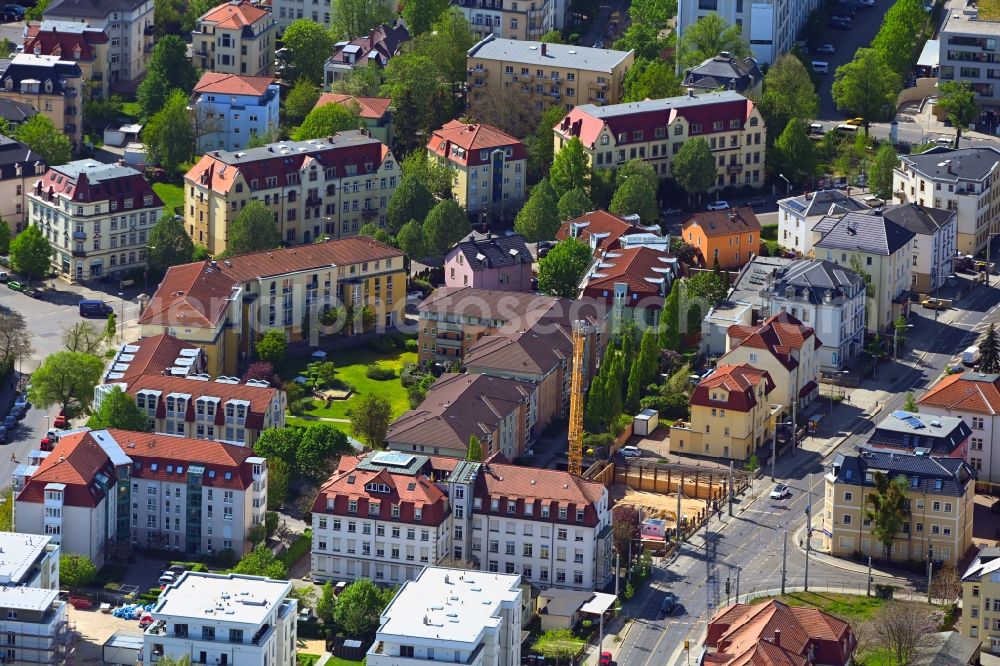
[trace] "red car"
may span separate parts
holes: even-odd
[[[64,410],[60,410],[59,414],[55,418],[53,422],[53,427],[58,428],[65,428],[67,425],[67,419],[65,415]]]
[[[610,651],[605,651],[600,654],[599,666],[611,666],[613,662],[612,659],[612,655]]]

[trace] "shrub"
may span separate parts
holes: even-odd
[[[313,400],[312,398],[307,397],[305,398],[301,398],[290,403],[288,408],[290,413],[297,416],[301,415],[311,408],[312,408]]]
[[[170,561],[168,566],[179,566],[183,567],[187,570],[194,572],[207,572],[207,567],[202,562],[182,561]]]
[[[391,336],[381,335],[372,338],[368,343],[369,348],[378,353],[383,354],[391,354],[396,351],[396,346]]]
[[[369,366],[366,370],[366,377],[378,381],[384,381],[396,378],[396,373],[394,369],[383,366],[378,363],[376,363]]]
[[[614,440],[614,436],[609,433],[599,433],[601,434],[585,433],[583,440],[583,445],[586,447],[598,448],[596,447],[610,447]]]
[[[405,351],[410,352],[418,352],[419,348],[417,339],[406,339],[405,342]]]
[[[289,569],[301,558],[311,551],[311,539],[312,533],[310,529],[306,529],[304,533],[298,537],[278,559],[284,563]]]
[[[410,286],[411,290],[417,290],[421,291],[424,297],[430,294],[434,289],[433,285],[429,282],[425,280],[417,278],[415,278],[410,281]]]

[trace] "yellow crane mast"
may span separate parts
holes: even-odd
[[[571,474],[582,475],[583,433],[583,411],[584,407],[583,392],[583,358],[585,342],[586,327],[583,321],[574,321],[572,330],[573,354],[571,369],[571,383],[568,438],[568,469]]]

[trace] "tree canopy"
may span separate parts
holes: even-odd
[[[392,232],[399,232],[404,225],[411,220],[416,220],[419,224],[424,221],[435,204],[434,196],[424,183],[416,177],[412,177],[404,173],[402,180],[389,199],[387,209],[387,228]]]
[[[580,282],[593,260],[592,251],[588,245],[575,238],[568,238],[557,243],[539,263],[538,287],[541,292],[549,295],[575,299],[578,295]]]
[[[336,39],[349,41],[366,35],[377,26],[384,23],[388,23],[392,20],[394,13],[391,6],[382,0],[332,0],[332,22],[331,33]]]
[[[887,117],[895,107],[896,97],[903,86],[901,77],[880,59],[873,48],[858,49],[853,60],[837,68],[832,89],[833,99],[838,109],[855,114],[864,119],[866,132],[871,121]]]
[[[718,14],[713,12],[706,15],[686,28],[681,37],[679,46],[681,69],[694,67],[724,51],[728,52],[734,57],[742,59],[750,54],[749,42],[744,38],[739,25],[727,25],[725,20]]]
[[[305,19],[299,19],[292,22],[285,30],[282,37],[284,46],[287,51],[284,76],[289,80],[294,81],[306,79],[318,85],[323,83],[324,64],[332,51],[335,40],[321,24]]]
[[[100,380],[104,365],[100,358],[86,353],[67,351],[61,351],[48,355],[32,376],[32,385],[29,395],[31,402],[41,407],[46,407],[56,404],[62,405],[67,411],[76,413],[88,407],[92,403],[94,387]]]
[[[771,158],[771,165],[775,172],[786,175],[790,180],[796,183],[806,182],[815,175],[816,165],[816,156],[812,140],[809,138],[807,128],[804,122],[798,119],[793,119],[786,124],[785,128],[775,143]]]
[[[303,121],[301,126],[294,131],[293,138],[299,141],[326,137],[345,130],[358,129],[362,124],[356,104],[353,108],[336,103],[330,103],[311,110]]]
[[[251,200],[239,213],[233,220],[230,226],[227,242],[226,253],[231,256],[272,249],[278,246],[281,240],[277,224],[274,218],[274,214],[267,210],[261,202],[256,200]]]
[[[558,212],[559,220],[567,220],[576,218],[595,209],[590,199],[582,188],[574,188],[566,192],[558,201]]]
[[[99,407],[90,417],[87,422],[87,426],[95,430],[114,428],[132,431],[143,432],[150,431],[149,417],[144,411],[139,409],[133,398],[118,386],[114,386],[102,399]]]
[[[307,79],[301,79],[296,81],[287,95],[284,103],[285,123],[290,126],[295,126],[301,124],[313,109],[321,94],[320,89],[316,84]]]
[[[527,135],[524,141],[528,152],[528,181],[535,184],[548,174],[553,161],[554,150],[553,133],[552,128],[565,116],[565,110],[559,106],[552,106],[544,111],[540,120],[531,134]]]
[[[403,5],[402,16],[410,33],[414,38],[430,30],[433,25],[449,6],[448,0],[410,0]]]
[[[658,216],[658,211],[656,195],[656,189],[650,187],[648,180],[640,176],[634,176],[625,180],[616,190],[611,202],[609,209],[612,213],[623,216],[638,214],[643,225],[650,225],[656,223]]]
[[[447,249],[467,235],[471,230],[469,222],[465,212],[454,199],[444,199],[436,204],[429,212],[422,226],[423,232],[428,248],[439,256],[443,255]]]
[[[54,252],[51,244],[41,231],[37,225],[29,225],[25,230],[18,234],[10,244],[10,262],[15,271],[25,275],[30,283],[33,278],[45,277],[51,269],[51,259]]]
[[[287,348],[287,341],[284,329],[275,328],[271,328],[264,333],[257,341],[256,346],[257,357],[273,365],[278,365],[284,358]]]
[[[575,188],[588,189],[590,181],[590,169],[582,142],[578,137],[573,137],[568,142],[564,143],[554,158],[549,174],[549,181],[557,199],[570,190]]]
[[[399,247],[406,255],[412,259],[419,260],[426,258],[430,255],[421,224],[413,218],[401,227],[396,236],[396,241]]]
[[[59,559],[59,582],[69,588],[78,588],[87,586],[96,578],[97,568],[88,556],[76,553],[61,552]]]
[[[905,482],[899,479],[892,479],[882,472],[876,471],[873,478],[875,486],[874,490],[868,493],[866,500],[865,518],[872,522],[871,533],[882,544],[887,558],[897,534],[901,531],[909,513],[906,507],[906,487]]]
[[[190,160],[194,149],[195,135],[188,106],[188,95],[178,89],[172,91],[159,111],[152,114],[143,131],[143,138],[150,160],[171,173],[177,172],[181,164]]]
[[[370,449],[384,449],[386,434],[392,419],[392,405],[384,395],[375,393],[368,393],[355,398],[350,414],[352,434],[363,442]]]
[[[623,102],[633,102],[648,99],[658,99],[680,95],[682,91],[681,81],[675,76],[673,66],[666,61],[661,59],[648,60],[643,58],[638,61],[627,71],[624,83]]]
[[[954,147],[958,148],[958,142],[962,134],[976,119],[978,115],[978,108],[975,101],[975,94],[970,81],[961,80],[959,81],[941,81],[938,86],[939,98],[936,106],[946,111],[949,121],[956,130],[956,142]]]
[[[769,137],[779,137],[791,118],[806,119],[816,118],[819,110],[819,100],[810,74],[801,60],[793,54],[782,54],[768,70],[763,82],[763,93],[758,100],[758,106],[765,121]]]
[[[181,38],[175,35],[166,35],[156,41],[148,62],[146,74],[137,90],[137,98],[143,118],[149,118],[163,107],[172,91],[178,89],[186,94],[193,89],[197,81],[197,72],[187,54],[187,46]]]
[[[554,239],[560,225],[560,220],[557,197],[547,179],[543,178],[532,190],[527,201],[515,217],[514,230],[529,242],[535,242]]]
[[[243,556],[232,570],[232,573],[255,576],[260,576],[278,580],[285,580],[289,577],[286,565],[275,557],[273,553],[265,544],[261,543]]]
[[[171,214],[163,214],[150,231],[146,248],[147,263],[151,271],[155,273],[165,272],[169,267],[185,263],[191,262],[194,250],[194,243],[184,228],[183,220]]]
[[[715,159],[711,152],[708,142],[701,136],[684,142],[679,151],[674,157],[671,168],[673,177],[689,195],[700,195],[705,193],[715,184],[716,176],[716,170]]]
[[[893,145],[886,141],[878,149],[869,167],[868,178],[868,184],[874,195],[887,201],[892,195],[893,170],[899,162],[899,158]]]
[[[72,160],[72,143],[61,128],[57,128],[49,118],[39,113],[17,127],[13,133],[13,137],[39,154],[50,167],[64,164]]]
[[[381,615],[396,592],[393,588],[379,588],[368,578],[360,578],[346,586],[337,599],[333,613],[335,622],[343,631],[345,635],[360,638],[366,641],[373,638],[378,627]]]

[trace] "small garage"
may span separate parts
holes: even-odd
[[[143,646],[143,637],[139,635],[116,633],[107,639],[103,645],[102,657],[104,665],[112,665],[134,666],[139,661]]]
[[[659,415],[657,410],[651,409],[645,409],[634,417],[633,426],[633,434],[637,436],[649,436],[658,426],[658,421]]]
[[[118,147],[124,146],[131,142],[137,142],[143,126],[141,124],[126,124],[119,127],[109,127],[104,130],[103,139],[105,144]]]

